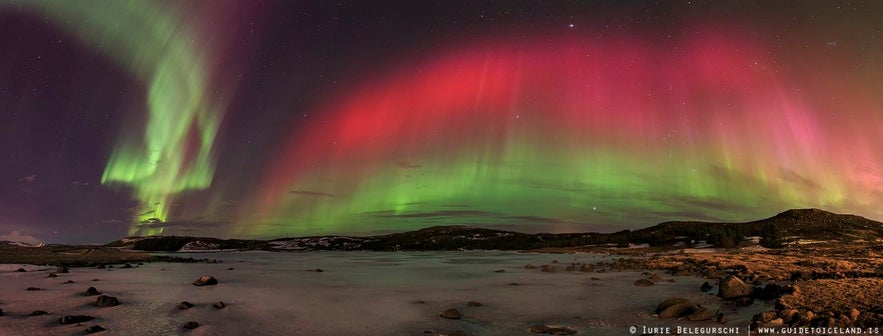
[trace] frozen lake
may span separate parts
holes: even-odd
[[[216,259],[224,262],[212,264],[153,263],[130,269],[73,268],[70,273],[47,279],[47,274],[56,268],[31,267],[31,272],[18,273],[11,267],[0,268],[0,307],[6,314],[0,318],[0,335],[81,335],[86,327],[97,324],[109,330],[101,335],[429,335],[463,330],[467,335],[532,335],[526,329],[535,324],[573,326],[582,335],[626,335],[630,326],[722,326],[716,322],[693,322],[652,317],[653,311],[659,302],[670,297],[684,297],[714,310],[720,308],[731,320],[725,325],[746,327],[751,316],[769,306],[758,304],[735,311],[697,288],[706,280],[695,277],[674,277],[675,283],[664,281],[653,287],[635,287],[632,283],[643,276],[637,271],[609,272],[563,272],[564,267],[572,262],[594,263],[611,257],[591,254],[551,254],[481,251],[469,252],[237,252],[185,254],[190,257]],[[105,308],[93,307],[94,298],[81,295],[91,286],[122,301],[120,306]],[[91,315],[97,318],[80,326],[58,324],[58,317],[75,314]],[[523,269],[524,264],[551,264],[553,260],[559,261],[558,272],[552,273]],[[190,284],[201,275],[214,275],[221,283],[216,286],[197,287]],[[439,317],[438,312],[454,307],[465,315],[462,320],[449,320]],[[198,321],[201,326],[193,331],[181,328],[186,321]],[[186,300],[196,305],[193,309],[179,310],[175,305]],[[45,316],[26,316],[37,309],[49,311]],[[229,305],[220,311],[211,306],[218,300]],[[480,307],[467,307],[468,300],[482,303]],[[40,291],[24,291],[31,286],[45,289]],[[673,277],[657,271],[665,280]]]

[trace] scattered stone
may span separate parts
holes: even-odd
[[[709,320],[714,317],[715,314],[710,310],[706,308],[702,307],[696,307],[691,314],[687,316],[687,319],[691,321],[704,321]]]
[[[518,286],[520,285],[516,282],[511,282],[513,283],[509,283],[509,286]]]
[[[198,286],[218,285],[218,281],[212,276],[203,276],[193,282],[193,285]]]
[[[188,329],[194,329],[198,327],[199,327],[199,323],[195,321],[188,321],[190,322],[186,322],[183,326],[183,328]]]
[[[19,268],[14,272],[28,272],[23,268]]]
[[[100,279],[96,278],[94,279],[90,280],[92,281],[100,281]]]
[[[36,287],[29,287],[25,289],[27,290],[25,291],[38,291],[43,289]]]
[[[181,310],[185,310],[193,307],[195,306],[187,301],[182,301],[176,306]]]
[[[232,267],[230,267],[226,270],[231,271],[235,269]]]
[[[505,270],[503,269],[498,269],[500,270],[496,270],[493,272],[498,273],[505,273]]]
[[[99,332],[107,330],[99,325],[94,325],[84,330],[88,334],[98,333]]]
[[[472,301],[470,301],[466,303],[467,306],[472,307],[480,307],[484,305],[478,302]]]
[[[462,318],[463,315],[457,310],[453,308],[450,308],[439,313],[439,317],[440,316],[447,319],[458,319]]]
[[[223,301],[219,301],[215,303],[213,303],[213,307],[219,309],[223,309],[227,306],[226,305]]]
[[[651,282],[657,283],[663,280],[661,278],[658,274],[652,273],[648,278],[648,280],[653,281]]]
[[[69,273],[69,271],[68,267],[64,266],[57,268],[57,273]]]
[[[655,283],[647,279],[640,279],[638,280],[637,280],[633,283],[635,286],[642,287],[646,287],[655,285]]]
[[[94,319],[94,317],[86,315],[68,315],[61,318],[60,319],[60,323],[63,324],[75,324],[85,322]]]
[[[525,269],[535,269],[536,267],[530,264],[527,264],[522,267]]]
[[[562,335],[572,335],[577,333],[576,329],[569,327],[551,326],[545,325],[534,325],[527,330],[533,333],[543,334]]]
[[[62,283],[63,284],[67,284],[76,283],[72,280],[68,280]]]
[[[740,279],[732,275],[729,275],[720,281],[718,293],[718,296],[725,300],[741,298],[751,295],[753,288],[745,283]]]
[[[93,305],[100,307],[111,307],[116,306],[120,304],[119,300],[115,297],[110,296],[106,295],[100,295],[96,300],[95,304]]]
[[[55,273],[50,273],[46,276],[49,278],[56,278],[57,276],[57,274]]]
[[[92,296],[102,294],[94,287],[90,287],[85,291],[84,295],[87,296]]]
[[[311,270],[318,273],[319,272],[323,272],[325,271],[319,268],[318,268],[314,270]]]
[[[49,313],[46,311],[40,310],[36,310],[32,312],[31,311],[30,316],[34,316],[45,315]]]
[[[712,286],[709,282],[706,281],[701,285],[700,289],[702,292],[706,292],[710,291],[713,287]]]
[[[671,298],[662,302],[657,306],[656,311],[659,317],[663,318],[678,317],[684,316],[692,311],[693,305],[689,300],[682,298]]]

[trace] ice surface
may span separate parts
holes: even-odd
[[[610,257],[591,254],[545,254],[485,251],[468,252],[249,252],[206,253],[199,256],[224,261],[216,264],[154,263],[131,269],[74,268],[56,278],[45,277],[53,268],[23,273],[12,272],[20,265],[0,269],[0,307],[7,315],[0,317],[0,335],[81,335],[86,327],[97,324],[109,330],[102,335],[423,335],[426,330],[445,333],[461,329],[469,335],[530,335],[526,328],[541,323],[576,327],[581,335],[624,335],[631,325],[661,326],[665,325],[720,326],[717,322],[689,322],[651,317],[659,301],[674,296],[686,297],[714,310],[720,306],[717,299],[697,290],[704,279],[692,277],[676,277],[677,282],[648,287],[634,287],[631,282],[641,277],[640,272],[581,273],[560,271],[570,262],[593,262]],[[105,294],[120,298],[121,305],[108,308],[92,307],[95,298],[81,295],[91,285]],[[725,306],[720,308],[730,317],[729,326],[746,326],[751,315],[770,306],[757,304],[736,314]],[[97,319],[80,326],[62,325],[57,322],[62,315],[90,314]],[[552,260],[559,260],[559,272],[551,273],[522,269],[523,264],[550,264]],[[221,283],[216,286],[197,287],[190,284],[202,275],[214,275]],[[466,316],[460,320],[441,319],[437,313],[448,308],[456,308]],[[198,321],[201,327],[187,331],[181,327],[186,321]],[[179,310],[175,305],[185,300],[197,305],[189,310]],[[219,310],[211,307],[217,301],[226,302],[227,308]],[[37,309],[51,313],[43,316],[26,316]],[[467,307],[466,301],[480,301],[482,307]],[[45,288],[40,291],[24,291],[31,286]],[[61,284],[72,279],[74,284]]]

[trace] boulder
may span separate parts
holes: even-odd
[[[439,317],[440,316],[447,319],[459,319],[463,317],[463,315],[457,310],[453,308],[450,308],[439,313]]]
[[[189,301],[182,301],[176,306],[181,310],[185,310],[194,307],[194,305],[193,304],[188,302]]]
[[[718,296],[726,300],[735,299],[748,296],[752,294],[752,287],[746,284],[740,279],[732,275],[729,275],[721,280],[719,285]]]
[[[213,307],[218,309],[222,309],[226,307],[226,305],[223,301],[220,301],[213,303]]]
[[[107,330],[99,325],[94,325],[84,330],[88,334],[98,333],[99,332]]]
[[[203,276],[193,282],[193,285],[198,286],[202,286],[217,285],[219,281],[212,276]]]
[[[701,307],[694,308],[692,313],[687,316],[687,319],[691,321],[702,321],[709,320],[714,317],[714,313],[710,310],[706,308]]]
[[[46,311],[40,310],[36,310],[32,312],[31,311],[30,316],[34,316],[45,315],[49,313]]]
[[[94,319],[94,317],[86,315],[68,315],[61,318],[60,319],[60,323],[63,324],[75,324],[85,322]]]
[[[102,307],[111,307],[116,306],[120,304],[119,300],[115,297],[110,296],[106,295],[99,295],[94,304],[95,306]]]
[[[656,314],[662,318],[679,317],[683,316],[692,312],[693,308],[693,304],[689,300],[682,298],[671,298],[662,302],[657,306],[656,310]]]
[[[87,296],[93,296],[101,294],[95,287],[90,287],[85,291],[84,295]]]
[[[183,328],[188,329],[194,329],[198,327],[199,327],[199,323],[195,321],[188,321],[190,322],[186,322],[183,326]]]
[[[647,279],[640,279],[638,280],[637,280],[633,283],[635,286],[642,287],[652,286],[656,284],[655,283]]]
[[[701,285],[700,289],[702,292],[706,292],[710,291],[713,287],[712,286],[709,282],[706,281]]]

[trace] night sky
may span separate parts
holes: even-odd
[[[63,243],[102,243],[128,235],[186,235],[259,238],[324,234],[375,234],[441,225],[462,224],[529,232],[612,231],[644,227],[666,220],[747,220],[767,217],[788,208],[814,207],[883,220],[883,2],[708,1],[168,1],[0,1],[0,236],[0,240]]]

